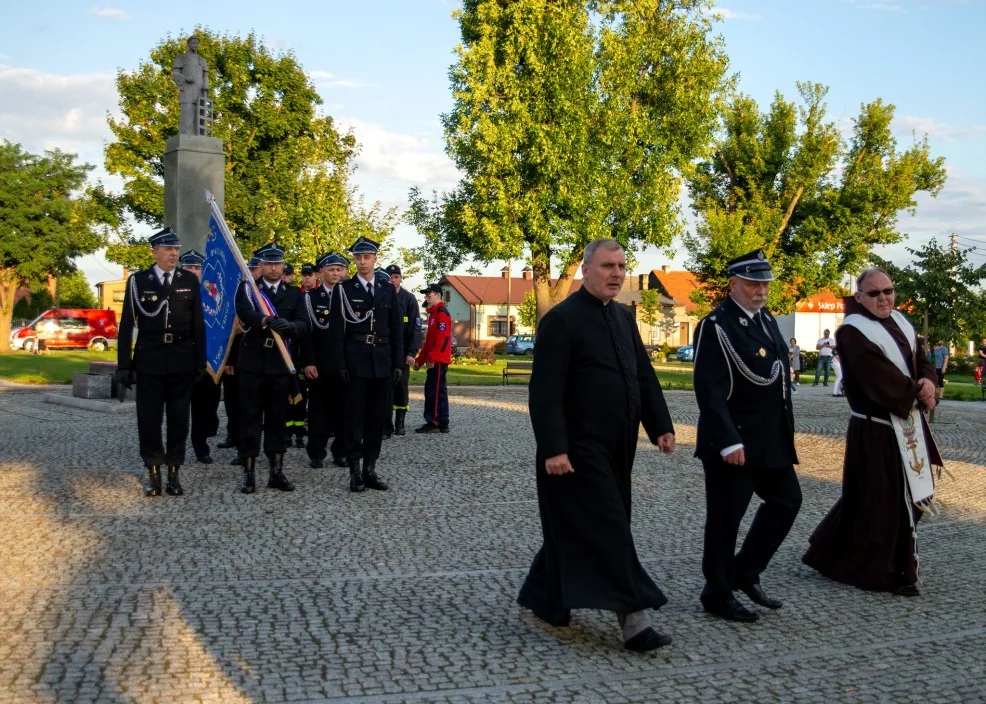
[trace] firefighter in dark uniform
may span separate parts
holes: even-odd
[[[223,396],[223,402],[227,417],[227,432],[225,440],[217,446],[221,448],[237,448],[236,457],[231,461],[231,465],[242,466],[243,462],[239,449],[239,441],[241,429],[240,420],[241,411],[240,406],[239,380],[235,372],[242,336],[241,324],[238,318],[234,324],[236,332],[231,339],[222,380]],[[261,276],[260,261],[256,256],[252,256],[247,265],[251,276],[255,280]]]
[[[378,279],[374,273],[378,244],[361,236],[350,249],[354,256],[357,275],[335,286],[341,298],[339,312],[343,335],[333,336],[337,349],[334,358],[341,360],[343,377],[348,383],[345,408],[346,453],[350,471],[350,491],[361,492],[366,487],[385,491],[389,486],[376,475],[375,465],[380,453],[384,428],[389,412],[387,405],[387,390],[402,376],[404,359],[396,292],[389,280]]]
[[[302,349],[303,371],[309,383],[309,438],[307,448],[311,468],[320,468],[324,466],[329,438],[334,439],[330,448],[334,465],[341,467],[348,467],[345,449],[344,423],[346,386],[340,371],[344,365],[343,360],[334,356],[342,351],[341,345],[334,344],[333,335],[342,335],[341,297],[334,293],[348,270],[349,262],[341,254],[332,253],[320,256],[316,264],[322,283],[306,292],[306,307],[311,328],[309,337]]]
[[[178,472],[184,461],[189,425],[189,405],[197,377],[205,374],[205,338],[200,286],[195,276],[176,268],[180,243],[179,236],[168,227],[149,239],[156,262],[151,268],[132,274],[128,279],[118,337],[118,367],[115,380],[129,388],[137,381],[136,402],[140,455],[148,468],[150,484],[144,493],[148,496],[161,496],[161,467],[168,467],[166,493],[177,496],[184,494]],[[167,419],[166,443],[162,444],[161,428],[165,415]],[[131,352],[134,326],[138,328],[137,344]]]
[[[302,366],[298,355],[300,345],[292,345],[291,350],[292,359],[296,368],[297,377],[296,382],[298,393],[292,397],[289,407],[286,424],[286,430],[289,447],[293,436],[295,445],[299,448],[305,448],[306,425],[309,391],[307,380],[301,370]],[[285,263],[282,278],[283,282],[293,284],[294,268],[290,263]],[[310,263],[302,266],[303,275],[306,267],[312,268]],[[304,287],[300,287],[301,293],[305,293]]]
[[[405,421],[409,406],[409,375],[416,356],[421,346],[421,334],[420,329],[421,317],[417,299],[411,292],[404,289],[401,268],[393,263],[384,269],[397,291],[398,312],[402,327],[402,335],[404,350],[404,360],[402,377],[391,390],[394,415],[392,421],[388,419],[388,431],[399,436],[406,434]]]
[[[290,492],[295,488],[283,473],[283,459],[287,444],[285,424],[290,396],[296,393],[295,380],[278,347],[272,333],[277,332],[287,347],[297,346],[308,332],[307,315],[300,290],[282,281],[283,250],[275,244],[269,244],[254,252],[261,262],[262,276],[256,283],[261,293],[273,307],[276,315],[266,316],[247,281],[241,284],[236,295],[236,312],[245,329],[241,340],[236,372],[239,377],[242,414],[241,421],[240,455],[243,459],[244,474],[241,492],[250,494],[255,492],[255,461],[260,452],[262,433],[264,451],[270,462],[268,487]]]
[[[422,366],[427,366],[425,387],[424,424],[415,430],[416,433],[449,432],[449,411],[447,385],[447,371],[452,358],[452,322],[451,317],[443,302],[441,286],[432,284],[421,291],[425,298],[425,303],[428,319],[426,339],[414,363],[415,371]]]
[[[802,495],[793,465],[797,463],[787,344],[765,306],[772,270],[762,250],[757,250],[727,263],[730,294],[700,322],[695,334],[694,385],[699,412],[695,455],[702,460],[707,506],[702,567],[706,582],[700,597],[705,611],[728,620],[747,622],[757,621],[759,615],[745,607],[734,597],[734,589],[742,592],[754,603],[772,609],[780,608],[782,602],[767,596],[760,584],[760,576],[787,535],[800,508]],[[735,553],[738,528],[754,493],[762,500],[739,552]]]
[[[218,408],[221,400],[221,386],[208,374],[204,374],[196,381],[191,400],[191,442],[197,461],[204,464],[213,464],[208,438],[213,437],[217,434],[219,426]],[[179,262],[182,271],[192,274],[200,281],[204,256],[194,250],[190,250],[180,255]]]

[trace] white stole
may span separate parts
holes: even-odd
[[[915,400],[907,417],[901,417],[890,414],[891,424],[896,436],[903,469],[913,504],[923,511],[936,512],[934,501],[934,478],[924,435],[921,412]],[[911,377],[899,348],[893,338],[879,322],[859,314],[851,314],[844,319],[843,324],[856,328],[871,342],[881,349],[885,356],[906,376]],[[913,327],[903,314],[893,309],[891,316],[907,339],[913,356],[916,346],[916,336]]]

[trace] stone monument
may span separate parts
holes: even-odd
[[[187,248],[204,251],[209,225],[210,209],[203,193],[210,190],[222,210],[224,197],[224,152],[222,140],[212,136],[213,108],[209,92],[208,64],[198,52],[199,39],[193,35],[187,39],[188,50],[177,57],[173,66],[172,77],[180,92],[179,134],[167,139],[164,157],[165,196],[164,201],[164,224],[178,232]]]

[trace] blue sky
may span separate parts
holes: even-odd
[[[451,13],[459,4],[453,0],[384,0],[259,3],[244,1],[97,2],[50,1],[7,5],[0,14],[0,135],[33,151],[56,146],[81,154],[113,188],[115,181],[102,172],[102,151],[110,135],[104,117],[118,108],[113,79],[118,69],[133,70],[166,34],[186,36],[197,24],[239,35],[254,29],[274,50],[292,50],[318,86],[326,111],[355,133],[362,146],[356,179],[367,200],[402,206],[410,186],[448,190],[456,181],[456,171],[444,153],[439,115],[451,107],[447,74],[459,34]],[[807,80],[829,85],[829,115],[847,129],[862,104],[878,97],[897,106],[895,129],[902,148],[910,143],[912,130],[928,134],[934,155],[946,156],[950,182],[938,200],[922,199],[916,218],[903,214],[899,228],[910,235],[906,246],[919,246],[934,236],[943,241],[954,231],[966,245],[981,239],[986,253],[986,52],[981,35],[986,25],[986,3],[980,0],[725,0],[716,6],[723,20],[715,26],[725,39],[732,70],[740,76],[740,88],[766,106],[777,89],[793,99],[796,81]],[[121,269],[96,256],[80,262],[92,282],[118,276]],[[640,270],[685,261],[653,248],[640,253]],[[909,258],[902,245],[882,252],[901,264]],[[420,242],[408,227],[395,235],[402,245]]]

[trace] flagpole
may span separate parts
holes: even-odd
[[[206,198],[209,202],[212,214],[220,226],[220,230],[228,245],[256,301],[263,308],[266,315],[271,316],[276,315],[276,311],[268,309],[264,298],[247,266],[216,202],[210,191],[205,190]],[[292,376],[297,372],[281,336],[275,330],[270,330],[279,351]]]

